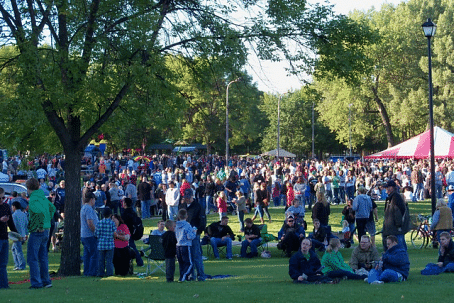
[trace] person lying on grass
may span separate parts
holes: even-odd
[[[440,235],[440,244],[438,262],[436,263],[431,263],[427,264],[425,268],[421,272],[422,275],[437,275],[444,272],[454,272],[454,244],[451,237],[450,233],[446,232],[442,232]]]

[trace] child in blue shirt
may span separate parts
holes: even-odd
[[[12,210],[13,212],[12,217],[18,233],[20,234],[22,238],[26,237],[28,233],[28,218],[26,214],[22,211],[22,207],[20,202],[16,201],[12,203]],[[12,245],[12,254],[15,266],[13,270],[24,270],[26,266],[26,263],[22,249],[22,244],[26,241],[22,241],[14,241]]]
[[[103,214],[104,219],[100,220],[96,225],[95,236],[98,240],[98,277],[109,276],[113,276],[114,270],[113,260],[114,252],[114,238],[115,232],[117,228],[115,224],[111,218],[112,216],[112,212],[110,208],[105,208]]]
[[[196,236],[196,232],[197,228],[190,225],[186,220],[188,216],[186,209],[179,209],[178,215],[179,221],[176,222],[176,227],[175,231],[177,242],[176,246],[177,258],[178,259],[180,275],[179,282],[183,282],[187,280],[190,273],[192,273],[192,269],[193,265],[191,259],[190,250],[192,245],[192,241]]]

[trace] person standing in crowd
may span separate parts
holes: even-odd
[[[20,202],[16,201],[12,203],[13,220],[17,230],[23,240],[28,238],[28,216],[23,212],[22,207]],[[22,246],[25,241],[20,239],[17,241],[13,241],[12,248],[12,254],[15,266],[13,270],[24,270],[26,266],[26,261],[22,250]]]
[[[151,205],[151,196],[152,188],[150,184],[148,182],[147,178],[144,174],[142,177],[142,182],[139,184],[137,189],[138,193],[138,198],[141,202],[141,207],[142,219],[146,219],[151,217],[150,209]]]
[[[130,232],[134,232],[134,222],[137,220],[141,220],[137,218],[137,214],[134,212],[132,199],[128,198],[124,198],[124,208],[125,208],[121,216],[124,222],[128,228]],[[128,241],[130,241],[128,243],[129,247],[133,250],[135,254],[136,262],[137,266],[142,267],[144,264],[140,253],[137,249],[134,239],[131,236]]]
[[[398,244],[402,246],[406,250],[407,248],[405,240],[405,234],[409,231],[410,227],[410,216],[409,218],[408,208],[402,198],[398,191],[396,183],[392,180],[391,180],[386,183],[386,190],[388,197],[386,198],[384,219],[383,226],[383,245],[386,252],[387,248],[386,243],[387,245],[386,237],[392,235],[396,236],[398,240]]]
[[[236,192],[237,198],[238,199],[234,200],[234,201],[237,206],[237,213],[240,226],[240,233],[243,233],[244,231],[244,215],[247,211],[246,204],[246,199],[243,193],[240,190]]]
[[[195,280],[197,278],[198,281],[205,281],[206,277],[204,271],[204,266],[202,256],[202,250],[200,241],[200,237],[201,233],[205,230],[206,224],[206,218],[201,208],[199,203],[195,203],[193,199],[193,190],[189,188],[184,191],[183,202],[180,206],[181,209],[185,209],[187,212],[187,220],[191,226],[195,229],[196,234],[192,242],[191,248],[190,248],[193,267],[192,269],[191,280]],[[197,276],[195,274],[194,267],[197,271]]]
[[[97,276],[97,259],[98,255],[97,250],[97,240],[94,234],[95,228],[98,221],[98,217],[94,209],[96,201],[96,197],[94,193],[88,192],[84,197],[84,203],[82,207],[80,212],[81,226],[81,240],[84,249],[83,252],[84,276]]]
[[[3,200],[4,193],[4,189],[0,187],[0,289],[9,288],[8,281],[7,272],[7,268],[9,253],[9,244],[7,228],[14,232],[17,232],[12,216],[11,210],[8,204]]]
[[[48,269],[48,256],[47,243],[49,236],[49,230],[51,226],[51,219],[57,209],[45,196],[43,191],[39,189],[39,183],[37,179],[32,178],[26,181],[27,190],[30,196],[28,213],[29,211],[29,230],[30,234],[28,242],[27,253],[27,260],[30,270],[30,280],[31,284],[30,288],[34,289],[41,288],[48,288],[52,287]]]
[[[97,222],[95,229],[95,235],[98,240],[97,246],[98,254],[98,277],[113,276],[114,272],[113,260],[114,252],[114,239],[116,232],[117,227],[111,218],[112,218],[112,212],[110,208],[105,208],[103,211],[103,219]]]
[[[120,206],[120,199],[121,201],[120,191],[116,183],[115,182],[111,182],[109,185],[109,191],[111,199],[110,204],[113,214],[117,214]]]
[[[164,223],[167,230],[162,236],[162,244],[164,248],[165,259],[166,265],[166,282],[174,282],[175,264],[175,257],[177,253],[176,250],[177,241],[175,233],[175,229],[176,223],[172,220],[168,220]]]
[[[362,236],[366,234],[366,225],[369,220],[370,215],[372,211],[372,201],[370,197],[366,193],[367,191],[365,187],[359,187],[358,190],[358,196],[354,198],[353,203],[352,209],[353,209],[355,213],[358,238],[360,240]]]
[[[169,187],[166,192],[166,198],[165,196],[166,203],[168,207],[168,216],[170,220],[175,220],[178,212],[179,201],[180,199],[180,194],[179,190],[175,187],[175,185],[174,181],[169,181]]]

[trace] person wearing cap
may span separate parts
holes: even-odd
[[[396,236],[398,240],[398,244],[402,246],[406,250],[407,248],[405,240],[405,235],[410,229],[410,223],[408,209],[404,201],[397,188],[396,184],[393,180],[389,180],[385,185],[388,196],[385,203],[384,217],[383,228],[383,246],[386,252],[387,246],[386,237],[392,235]]]
[[[305,232],[304,228],[296,223],[296,219],[293,215],[289,215],[285,221],[283,225],[278,234],[279,243],[278,243],[277,247],[285,252],[287,257],[291,257],[293,251],[298,251],[300,245],[300,241],[305,238]]]

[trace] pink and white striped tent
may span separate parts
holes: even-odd
[[[364,157],[367,159],[382,159],[386,158],[401,159],[405,158],[424,159],[429,158],[430,154],[430,130],[427,130],[419,135],[397,145],[380,152]],[[451,133],[439,127],[434,127],[434,146],[435,158],[454,158],[454,134]]]

